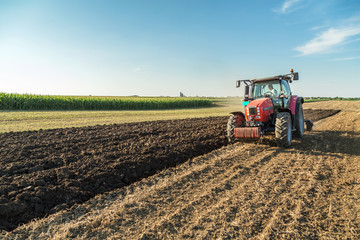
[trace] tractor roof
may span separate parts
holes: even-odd
[[[278,75],[276,76],[264,78],[253,79],[249,80],[250,79],[242,80],[237,80],[236,83],[236,87],[239,88],[242,81],[243,82],[244,82],[246,86],[249,86],[250,82],[252,84],[258,82],[263,82],[277,80],[285,80],[290,82],[291,84],[292,80],[298,80],[299,78],[298,72],[293,72],[293,69],[291,69],[289,74]]]
[[[256,82],[263,82],[277,80],[291,80],[291,76],[285,75],[278,75],[276,76],[264,78],[251,79],[251,82],[255,83]]]

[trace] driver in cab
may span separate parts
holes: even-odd
[[[279,96],[278,95],[278,94],[277,90],[273,88],[272,84],[269,84],[268,86],[269,90],[274,96],[275,97]]]

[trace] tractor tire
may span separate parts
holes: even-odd
[[[276,117],[275,126],[275,136],[276,142],[279,147],[288,147],[291,145],[292,137],[292,123],[290,113],[286,112],[278,112]]]
[[[304,133],[304,117],[302,104],[300,103],[298,111],[295,114],[295,129],[294,136],[298,138],[299,138],[303,137]]]
[[[236,127],[237,117],[239,116],[235,115],[231,115],[229,118],[227,125],[227,136],[229,143],[231,143],[235,142],[234,129]]]

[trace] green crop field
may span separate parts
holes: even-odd
[[[176,97],[138,97],[90,96],[86,97],[80,96],[49,96],[4,94],[0,94],[0,133],[8,132],[58,128],[77,127],[105,124],[162,120],[216,116],[226,116],[232,111],[242,109],[241,98],[221,98],[199,97],[195,98],[191,97],[182,98]],[[84,99],[100,104],[94,109],[76,109],[70,108],[75,101]],[[107,101],[111,101],[124,103],[121,109],[107,109],[103,107]],[[59,102],[70,101],[69,105],[62,110],[59,106]],[[31,99],[35,99],[31,105],[26,98]],[[53,103],[59,107],[48,106]],[[37,105],[42,105],[46,108],[41,108]],[[156,109],[156,107],[163,107],[163,109]]]
[[[228,102],[227,99],[217,99],[211,107],[174,109],[158,110],[114,110],[110,111],[98,110],[50,110],[52,111],[44,110],[0,110],[0,133],[15,131],[22,131],[59,128],[78,127],[98,125],[148,121],[193,118],[216,116],[228,116],[231,111],[244,110],[240,100],[238,102],[233,99]]]
[[[99,97],[63,96],[50,96],[26,94],[16,94],[0,93],[0,110],[145,110],[170,109],[204,107],[208,107],[212,106],[213,102],[211,99],[201,98],[191,98],[169,97]]]

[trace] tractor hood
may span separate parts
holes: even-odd
[[[260,98],[262,99],[257,99],[252,101],[246,106],[245,110],[246,120],[251,121],[256,120],[254,121],[259,121],[264,122],[268,121],[270,116],[274,111],[274,109],[272,101],[270,98]]]
[[[249,103],[247,106],[248,107],[252,106],[262,108],[272,107],[273,109],[273,105],[272,102],[270,98],[260,98],[262,99],[257,99],[250,102]]]

